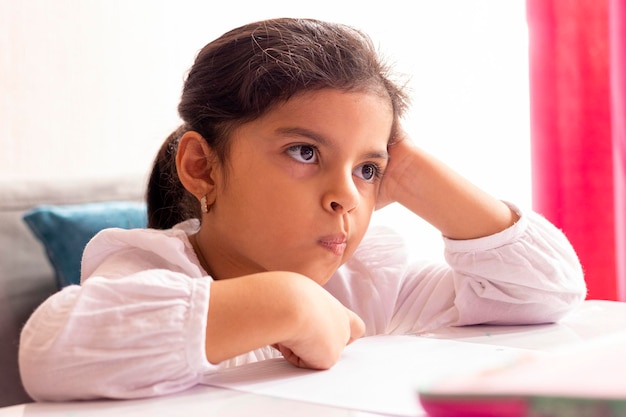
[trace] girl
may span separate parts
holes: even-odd
[[[33,314],[23,330],[20,349],[21,374],[27,391],[36,401],[154,396],[183,390],[199,383],[204,375],[224,367],[281,356],[297,366],[323,370],[334,365],[346,344],[364,335],[423,332],[441,327],[482,323],[505,324],[555,322],[582,301],[586,292],[579,260],[564,235],[542,217],[489,196],[411,143],[399,124],[407,102],[404,91],[390,79],[367,36],[347,26],[303,19],[278,19],[250,24],[226,33],[200,51],[184,85],[179,111],[184,124],[166,140],[156,159],[148,188],[149,229],[101,231],[88,245],[83,254],[82,285],[68,287],[51,297]],[[438,228],[444,237],[447,264],[410,263],[400,239],[387,230],[367,229],[373,210],[397,201]]]

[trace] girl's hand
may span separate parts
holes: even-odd
[[[518,215],[502,202],[488,194],[435,158],[413,144],[404,130],[399,126],[396,137],[388,148],[389,162],[381,183],[376,207],[380,208],[392,202],[398,202],[439,229],[444,236],[453,239],[471,239],[487,236],[508,228],[518,219]]]
[[[285,359],[297,367],[313,369],[327,369],[331,367],[338,361],[345,346],[363,335],[365,328],[364,323],[356,314],[342,306],[338,301],[333,298],[314,302],[320,310],[310,316],[310,323],[297,334],[295,338],[284,342],[275,344],[274,347],[282,353]]]
[[[216,363],[270,344],[278,349],[288,361],[297,366],[315,369],[327,369],[336,363],[346,345],[364,334],[365,326],[362,320],[313,280],[296,273],[274,271],[212,282],[206,333],[206,356],[211,363]]]
[[[414,146],[411,140],[401,126],[398,126],[397,131],[392,142],[388,147],[389,157],[389,162],[385,170],[382,182],[380,187],[376,205],[376,209],[382,208],[389,204],[398,201],[394,194],[398,189],[400,181],[405,177],[404,173],[407,167],[411,162],[409,157],[411,150]]]

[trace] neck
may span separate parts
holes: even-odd
[[[203,250],[201,246],[200,240],[198,238],[198,233],[191,235],[190,234],[189,239],[195,252],[198,259],[202,267],[207,273],[210,276],[215,280],[218,278],[212,273],[212,270],[204,255]]]

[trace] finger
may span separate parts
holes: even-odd
[[[355,313],[349,310],[348,311],[350,323],[350,336],[347,344],[353,343],[353,341],[362,337],[365,332],[365,324],[361,318]]]
[[[309,366],[301,357],[297,355],[290,349],[282,345],[277,345],[278,349],[286,360],[293,365],[299,368],[304,368],[311,369],[314,367]]]

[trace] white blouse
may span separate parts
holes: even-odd
[[[265,347],[213,366],[205,357],[205,332],[212,278],[203,270],[187,237],[197,230],[198,222],[192,219],[166,231],[147,229],[108,229],[101,232],[87,245],[83,257],[81,285],[67,287],[50,297],[31,316],[22,331],[19,354],[20,370],[24,386],[33,399],[53,401],[102,398],[132,398],[161,395],[184,390],[199,383],[204,375],[221,368],[281,356],[275,349]],[[572,246],[560,231],[538,214],[526,211],[515,225],[492,236],[464,241],[444,239],[446,263],[410,262],[406,246],[400,236],[384,228],[371,228],[351,259],[336,272],[324,288],[365,321],[366,335],[417,333],[431,331],[439,327],[485,323],[498,324],[531,324],[557,321],[584,300],[586,289],[581,266]]]

